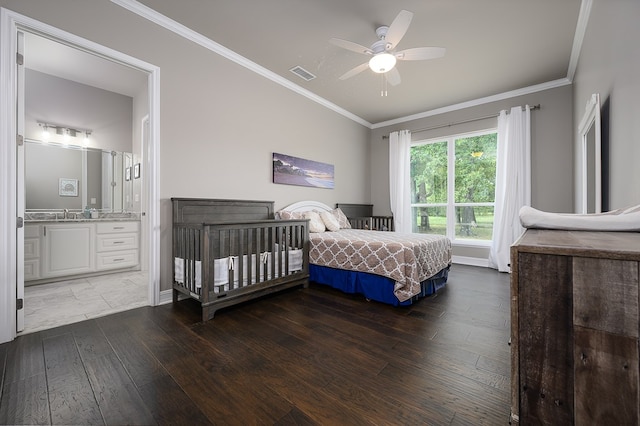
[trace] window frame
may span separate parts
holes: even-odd
[[[454,245],[460,246],[483,247],[491,247],[493,240],[493,234],[491,240],[477,240],[460,238],[456,238],[456,232],[455,209],[458,207],[470,206],[475,207],[494,207],[494,222],[495,220],[495,193],[493,202],[467,203],[455,203],[455,140],[498,133],[497,126],[469,132],[464,132],[426,139],[417,140],[411,142],[410,148],[421,145],[447,142],[447,203],[410,203],[411,209],[420,208],[446,207],[447,216],[446,225],[446,236],[451,240]],[[496,152],[498,142],[496,137]]]

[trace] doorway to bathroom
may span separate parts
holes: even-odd
[[[16,190],[2,214],[17,230],[0,249],[3,255],[16,260],[2,274],[4,284],[0,285],[0,292],[9,296],[1,302],[4,312],[0,319],[0,342],[10,340],[19,333],[33,331],[46,325],[41,324],[25,327],[25,312],[37,313],[43,305],[52,305],[54,288],[67,286],[77,300],[76,310],[88,318],[126,309],[140,305],[156,305],[159,301],[158,241],[159,237],[158,156],[159,69],[154,66],[2,8],[3,37],[2,41],[3,81],[10,80],[14,82],[16,105],[6,101],[13,95],[5,93],[1,109],[3,122],[8,124],[7,134],[18,135],[15,148],[4,146],[1,151],[14,159],[15,168],[10,168],[2,174]],[[131,192],[122,211],[131,210],[137,213],[139,238],[136,248],[138,266],[112,271],[104,263],[108,256],[93,256],[93,269],[66,276],[59,274],[52,279],[55,283],[47,284],[47,275],[36,277],[35,284],[42,284],[39,298],[25,296],[25,273],[32,272],[33,263],[25,263],[25,257],[35,254],[25,249],[25,230],[30,218],[25,209],[25,146],[30,142],[49,143],[42,140],[44,124],[67,133],[59,136],[67,138],[70,133],[86,133],[94,137],[97,149],[105,151],[106,133],[99,123],[89,125],[79,116],[75,119],[46,118],[47,111],[25,108],[26,72],[36,76],[50,88],[56,86],[56,81],[69,85],[78,85],[131,98],[130,136],[132,160],[131,179],[135,168],[137,192]],[[86,195],[86,171],[77,178],[69,179],[64,189],[56,184],[58,195],[82,197],[82,205],[99,204],[98,198]],[[29,54],[29,39],[34,47],[40,43],[64,50],[69,56],[52,60],[40,56],[36,47]],[[87,297],[97,300],[95,295],[100,293],[104,303],[93,312],[87,312]],[[65,208],[64,220],[79,218],[84,212],[82,207],[75,211]],[[99,213],[114,214],[102,205],[96,209],[96,220],[102,219]],[[100,65],[112,70],[114,65],[125,73],[99,70]],[[130,284],[128,289],[119,289],[115,282]],[[97,239],[91,239],[91,250],[101,250],[95,246]],[[95,286],[99,291],[92,296],[89,290]],[[60,325],[60,321],[49,321],[51,327]],[[102,267],[96,267],[96,259],[102,259]],[[78,146],[78,150],[86,152],[88,146]],[[83,55],[89,62],[76,62]],[[82,320],[77,315],[68,322]],[[67,145],[66,141],[56,141],[60,145]],[[65,65],[56,69],[52,64]],[[9,53],[18,49],[19,55]],[[66,217],[67,210],[74,215]],[[11,37],[6,37],[9,27]],[[66,99],[59,99],[61,105]],[[98,135],[104,136],[100,142]]]

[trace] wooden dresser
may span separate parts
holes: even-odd
[[[511,423],[525,425],[638,425],[640,420],[639,375],[639,297],[640,233],[533,230],[529,229],[511,248]]]

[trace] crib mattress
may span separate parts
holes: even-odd
[[[276,260],[276,269],[272,273],[272,252],[266,252],[260,253],[259,257],[255,254],[250,255],[252,268],[249,273],[249,255],[242,255],[243,286],[280,277],[281,272],[278,265],[282,265],[283,275],[284,275],[285,256],[288,252],[289,273],[297,272],[303,270],[303,249],[280,251],[280,263]],[[224,292],[239,287],[239,282],[240,256],[230,256],[222,258],[214,259],[213,273],[214,277],[213,289],[214,293]],[[174,257],[174,281],[184,286],[185,280],[185,271],[193,268],[195,272],[195,286],[198,293],[202,285],[202,261]],[[233,281],[231,271],[236,271],[233,275]]]

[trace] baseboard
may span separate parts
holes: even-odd
[[[171,289],[167,290],[164,290],[160,292],[160,297],[158,305],[169,304],[167,303],[172,303],[173,297],[172,292],[174,291]],[[183,294],[179,294],[178,300],[182,300],[187,298],[189,297]]]
[[[476,266],[489,268],[488,259],[464,256],[460,256],[452,255],[452,263],[472,266]]]

